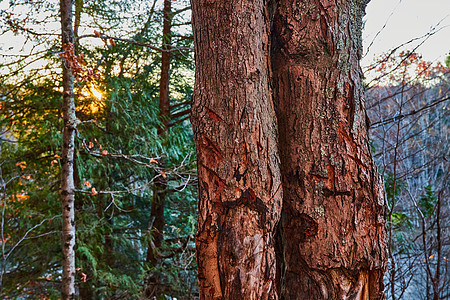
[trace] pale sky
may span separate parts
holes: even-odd
[[[440,22],[438,26],[441,30],[432,36],[421,46],[415,51],[422,54],[424,59],[431,61],[437,61],[444,62],[450,50],[450,0],[371,0],[366,9],[365,26],[363,34],[364,54],[367,50],[367,47],[371,42],[375,38],[369,52],[361,63],[363,66],[368,64],[372,61],[374,57],[414,38],[419,37],[427,33]],[[406,49],[412,49],[422,41],[423,39],[407,46]],[[386,27],[375,37],[378,31],[387,23]]]

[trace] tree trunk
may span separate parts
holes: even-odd
[[[193,125],[198,157],[199,190],[200,200],[199,205],[198,232],[196,238],[200,299],[276,299],[274,233],[280,215],[282,195],[277,146],[277,127],[269,83],[269,43],[267,11],[264,0],[248,1],[231,0],[226,1],[192,0],[193,22],[196,56],[196,77],[191,120]]]
[[[201,299],[354,299],[383,299],[383,276],[386,265],[386,252],[383,189],[369,151],[367,127],[359,63],[362,17],[366,2],[362,0],[342,0],[337,2],[299,0],[295,1],[279,0],[269,5],[267,1],[220,1],[192,0],[194,33],[196,52],[196,75],[192,119],[198,155],[199,189],[200,197],[197,241],[197,256]],[[271,86],[277,112],[274,116]],[[280,185],[280,174],[282,178],[282,193]],[[277,143],[277,127],[280,135]]]
[[[164,215],[165,200],[166,194],[164,191],[167,187],[167,179],[161,176],[155,180],[155,184],[153,190],[153,194],[150,221],[151,239],[147,253],[147,262],[152,267],[158,266],[158,258],[155,254],[155,250],[161,247],[163,239],[163,230],[166,222]],[[169,91],[171,54],[167,51],[163,51],[161,61],[160,89],[159,100],[159,114],[161,125],[157,131],[160,138],[164,139],[168,128],[170,117],[170,100]],[[171,0],[165,0],[163,11],[163,26],[162,49],[168,51],[171,47],[171,31],[172,21]],[[148,277],[144,293],[147,298],[160,295],[163,291],[161,283],[161,279],[157,272]],[[165,162],[163,157],[158,163],[161,168],[165,168]]]
[[[162,122],[162,126],[158,127],[158,132],[160,136],[167,130],[169,122],[170,116],[170,99],[169,94],[170,72],[171,53],[167,51],[163,51],[161,55],[161,68],[160,85],[159,106],[159,110],[160,118]],[[164,0],[163,19],[163,25],[162,50],[170,50],[172,41],[171,32],[172,21],[171,0]]]
[[[365,112],[362,85],[362,73],[359,66],[359,59],[361,48],[361,27],[366,1],[360,0],[324,1],[299,0],[295,1],[280,0],[273,9],[272,54],[273,84],[279,128],[279,144],[283,182],[283,208],[279,231],[280,252],[277,256],[280,279],[278,290],[282,299],[383,299],[383,275],[385,270],[386,254],[383,190],[369,150],[367,131],[367,118]]]
[[[74,97],[74,77],[70,65],[72,64],[63,58],[63,103],[62,108],[64,125],[63,134],[63,140],[61,160],[62,170],[62,181],[61,185],[63,225],[62,232],[63,262],[62,285],[62,299],[75,299],[75,232],[74,209],[74,172],[73,168],[74,154],[74,141],[76,126],[76,121]],[[73,35],[74,37],[72,22],[72,0],[61,0],[60,4],[62,32],[62,43],[64,51],[73,51]]]

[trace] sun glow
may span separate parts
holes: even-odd
[[[103,96],[101,92],[94,87],[91,87],[89,90],[96,100],[100,101],[102,100],[102,96]]]
[[[98,87],[91,84],[87,84],[89,85],[83,87],[79,95],[81,101],[78,107],[78,111],[84,111],[84,113],[93,114],[98,113],[104,109],[105,104],[103,100],[103,94]]]

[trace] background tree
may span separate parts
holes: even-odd
[[[448,281],[447,265],[449,252],[448,229],[441,224],[448,223],[448,206],[441,200],[448,196],[448,125],[446,121],[448,114],[447,106],[449,101],[449,69],[439,63],[433,64],[423,60],[419,54],[413,51],[403,51],[399,53],[393,51],[380,58],[369,67],[373,76],[372,85],[366,92],[371,122],[371,142],[375,158],[384,177],[388,204],[388,214],[389,267],[386,280],[387,284],[387,296],[391,299],[413,298],[418,299],[436,299],[445,298],[448,293],[445,289]]]
[[[172,0],[165,0],[163,9],[161,57],[161,61],[159,87],[159,125],[157,133],[162,142],[164,148],[168,147],[167,143],[170,133],[169,128],[173,126],[189,117],[190,109],[190,101],[179,102],[172,103],[172,108],[183,108],[172,115],[171,113],[170,84],[170,77],[171,62],[176,52],[171,51],[172,45],[172,29],[173,23],[178,15],[190,9],[188,5],[174,11],[172,11]],[[164,258],[159,252],[164,240],[164,228],[166,224],[165,209],[167,195],[168,185],[167,176],[159,176],[155,181],[152,198],[152,204],[149,225],[149,230],[151,235],[149,238],[149,244],[147,252],[147,262],[151,268],[158,268]],[[147,279],[144,293],[146,298],[159,297],[165,294],[165,290],[171,288],[164,284],[163,271],[159,270],[149,275]],[[164,169],[167,162],[168,157],[162,157],[159,161],[160,168]],[[192,39],[189,36],[177,35],[175,36],[182,39]]]

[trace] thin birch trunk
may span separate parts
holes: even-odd
[[[62,286],[62,299],[75,299],[75,232],[74,209],[74,172],[73,168],[74,154],[74,140],[76,128],[76,121],[74,97],[74,77],[69,63],[63,59],[63,103],[62,108],[64,125],[63,134],[63,140],[61,160],[62,168],[62,182],[61,186],[62,206],[63,224],[62,233],[63,263]],[[72,0],[61,0],[60,4],[62,33],[62,40],[63,50],[68,44],[73,44],[72,7]]]

